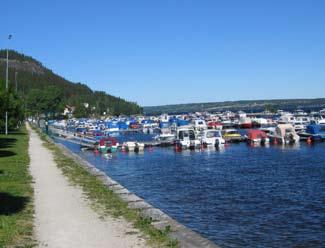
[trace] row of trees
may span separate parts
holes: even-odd
[[[52,118],[61,117],[66,106],[66,102],[64,99],[64,92],[59,88],[53,85],[45,87],[44,89],[31,89],[26,95],[21,92],[16,92],[16,90],[12,83],[9,83],[9,89],[6,91],[4,80],[0,80],[0,128],[3,133],[5,126],[5,112],[8,111],[9,120],[8,122],[10,130],[17,128],[24,118],[29,116],[33,116],[37,118]],[[106,93],[102,92],[95,92],[96,100],[86,105],[83,101],[74,101],[74,108],[75,110],[73,114],[76,117],[97,117],[103,115],[104,113],[109,114],[115,114],[115,115],[136,113],[140,111],[136,104],[130,105],[122,99],[112,104],[108,99]],[[84,99],[84,101],[91,100],[92,99]]]

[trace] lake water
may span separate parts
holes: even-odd
[[[303,143],[295,147],[272,146],[268,147],[251,147],[245,144],[233,144],[221,150],[187,151],[175,153],[173,149],[165,148],[155,148],[151,150],[147,150],[142,154],[118,153],[108,160],[91,152],[81,152],[78,145],[64,142],[67,147],[80,155],[127,188],[180,222],[211,240],[221,247],[324,247],[325,241],[325,143],[321,143],[310,146]]]

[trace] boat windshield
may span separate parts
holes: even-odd
[[[232,131],[227,131],[227,134],[238,134],[238,131],[234,130]]]
[[[286,130],[285,128],[285,133],[288,134],[288,133],[292,133],[292,129],[291,128],[287,128]]]
[[[195,134],[193,130],[190,130],[189,132],[189,136],[190,140],[195,140]]]
[[[220,133],[216,131],[209,131],[208,133],[207,131],[206,137],[209,138],[220,137]]]
[[[180,131],[179,134],[179,139],[183,140],[184,138],[188,138],[189,137],[189,133],[186,131]]]

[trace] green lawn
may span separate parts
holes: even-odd
[[[32,247],[36,244],[33,239],[33,200],[32,179],[28,171],[29,160],[28,147],[29,136],[25,128],[21,128],[18,132],[6,136],[1,134],[0,137],[0,247]]]

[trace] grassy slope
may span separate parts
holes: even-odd
[[[169,236],[170,228],[166,228],[165,230],[157,230],[152,224],[152,220],[149,218],[142,217],[139,210],[129,209],[126,203],[110,190],[99,180],[70,158],[66,157],[57,146],[48,140],[47,136],[35,129],[38,132],[44,142],[44,145],[53,152],[57,165],[62,171],[65,176],[67,176],[70,181],[76,185],[81,186],[84,192],[93,204],[93,207],[103,215],[110,215],[116,217],[122,217],[134,224],[134,226],[145,234],[149,241],[149,245],[156,247],[177,247],[179,246],[178,242]]]
[[[6,136],[4,135],[0,135],[0,247],[31,247],[35,244],[33,238],[33,192],[31,184],[32,180],[28,170],[29,161],[28,146],[29,137],[25,128],[21,128],[20,132]]]

